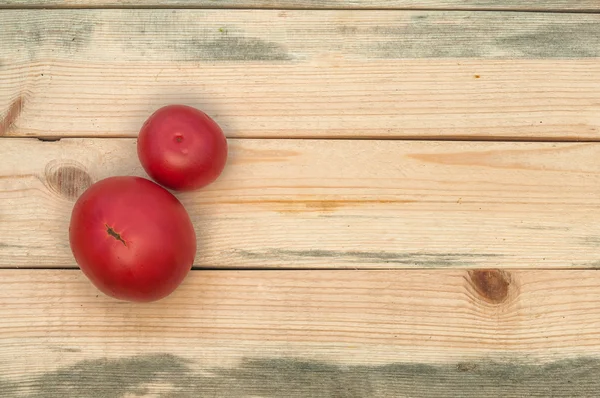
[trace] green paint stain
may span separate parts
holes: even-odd
[[[114,359],[83,360],[74,365],[39,375],[31,374],[18,378],[0,378],[0,388],[4,398],[32,397],[57,398],[71,397],[94,398],[117,398],[129,395],[150,395],[168,398],[183,398],[203,396],[236,397],[258,396],[271,398],[280,397],[352,398],[357,397],[396,397],[400,396],[441,398],[499,396],[511,398],[532,397],[596,397],[600,388],[600,358],[566,359],[544,364],[526,363],[518,360],[503,362],[483,360],[445,364],[397,363],[382,365],[357,365],[345,366],[331,363],[283,358],[244,359],[236,368],[217,368],[191,362],[170,354],[153,354]],[[161,386],[159,391],[152,390],[154,385]]]

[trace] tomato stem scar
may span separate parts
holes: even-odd
[[[123,243],[124,246],[127,246],[126,243],[119,234],[114,231],[108,224],[105,224],[105,227],[106,225],[108,235],[112,236],[113,237],[117,240]]]

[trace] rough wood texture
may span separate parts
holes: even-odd
[[[488,271],[488,276],[466,271],[236,271],[194,272],[171,297],[151,305],[120,303],[99,295],[79,271],[2,270],[0,296],[0,387],[5,398],[36,397],[168,397],[175,398],[209,396],[230,397],[478,397],[596,397],[600,388],[600,333],[597,326],[600,321],[600,276],[594,271],[520,271],[506,272]],[[483,282],[497,279],[509,285],[503,297],[489,302],[494,283]]]
[[[150,113],[163,104],[181,102],[200,107],[216,119],[230,137],[395,137],[414,138],[600,140],[600,14],[563,14],[472,12],[211,10],[66,10],[52,11],[0,10],[0,134],[12,136],[135,136]]]
[[[37,7],[83,8],[112,7],[174,7],[197,8],[255,8],[316,9],[442,9],[481,10],[573,11],[595,11],[600,9],[600,4],[594,0],[531,0],[526,2],[521,0],[275,0],[134,0],[0,0],[0,8]]]
[[[205,189],[179,196],[191,214],[199,235],[197,267],[473,267],[599,267],[600,217],[600,143],[521,143],[307,140],[231,140],[230,162],[220,180]],[[92,182],[111,175],[141,175],[134,139],[63,139],[57,142],[44,142],[34,139],[4,139],[0,150],[0,267],[75,266],[67,241],[68,221],[74,199]]]

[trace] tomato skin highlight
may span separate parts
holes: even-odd
[[[180,191],[187,191],[199,189],[215,181],[223,171],[227,160],[228,150],[227,140],[223,132],[217,123],[202,111],[186,105],[168,105],[157,110],[145,121],[138,135],[137,150],[139,159],[145,171],[154,181],[170,189]]]
[[[156,301],[169,295],[178,287],[188,274],[194,262],[197,245],[194,227],[185,208],[173,194],[150,180],[140,177],[124,176],[106,178],[93,184],[79,197],[72,210],[69,231],[69,242],[76,261],[82,271],[95,287],[107,295],[121,300],[143,302]]]

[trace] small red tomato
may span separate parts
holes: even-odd
[[[158,300],[172,293],[184,279],[192,267],[196,252],[196,235],[188,213],[176,197],[164,188],[145,178],[127,176],[106,178],[90,186],[78,199],[72,211],[69,232],[70,245],[75,258],[82,271],[100,291],[112,297],[123,300],[145,302]]]
[[[189,106],[181,105],[171,105],[160,108],[156,111],[146,120],[139,133],[137,145],[138,156],[143,167],[150,177],[160,184],[170,189],[184,191],[197,189],[205,186],[216,180],[225,167],[228,152],[227,141],[223,132],[216,122],[200,110]]]

